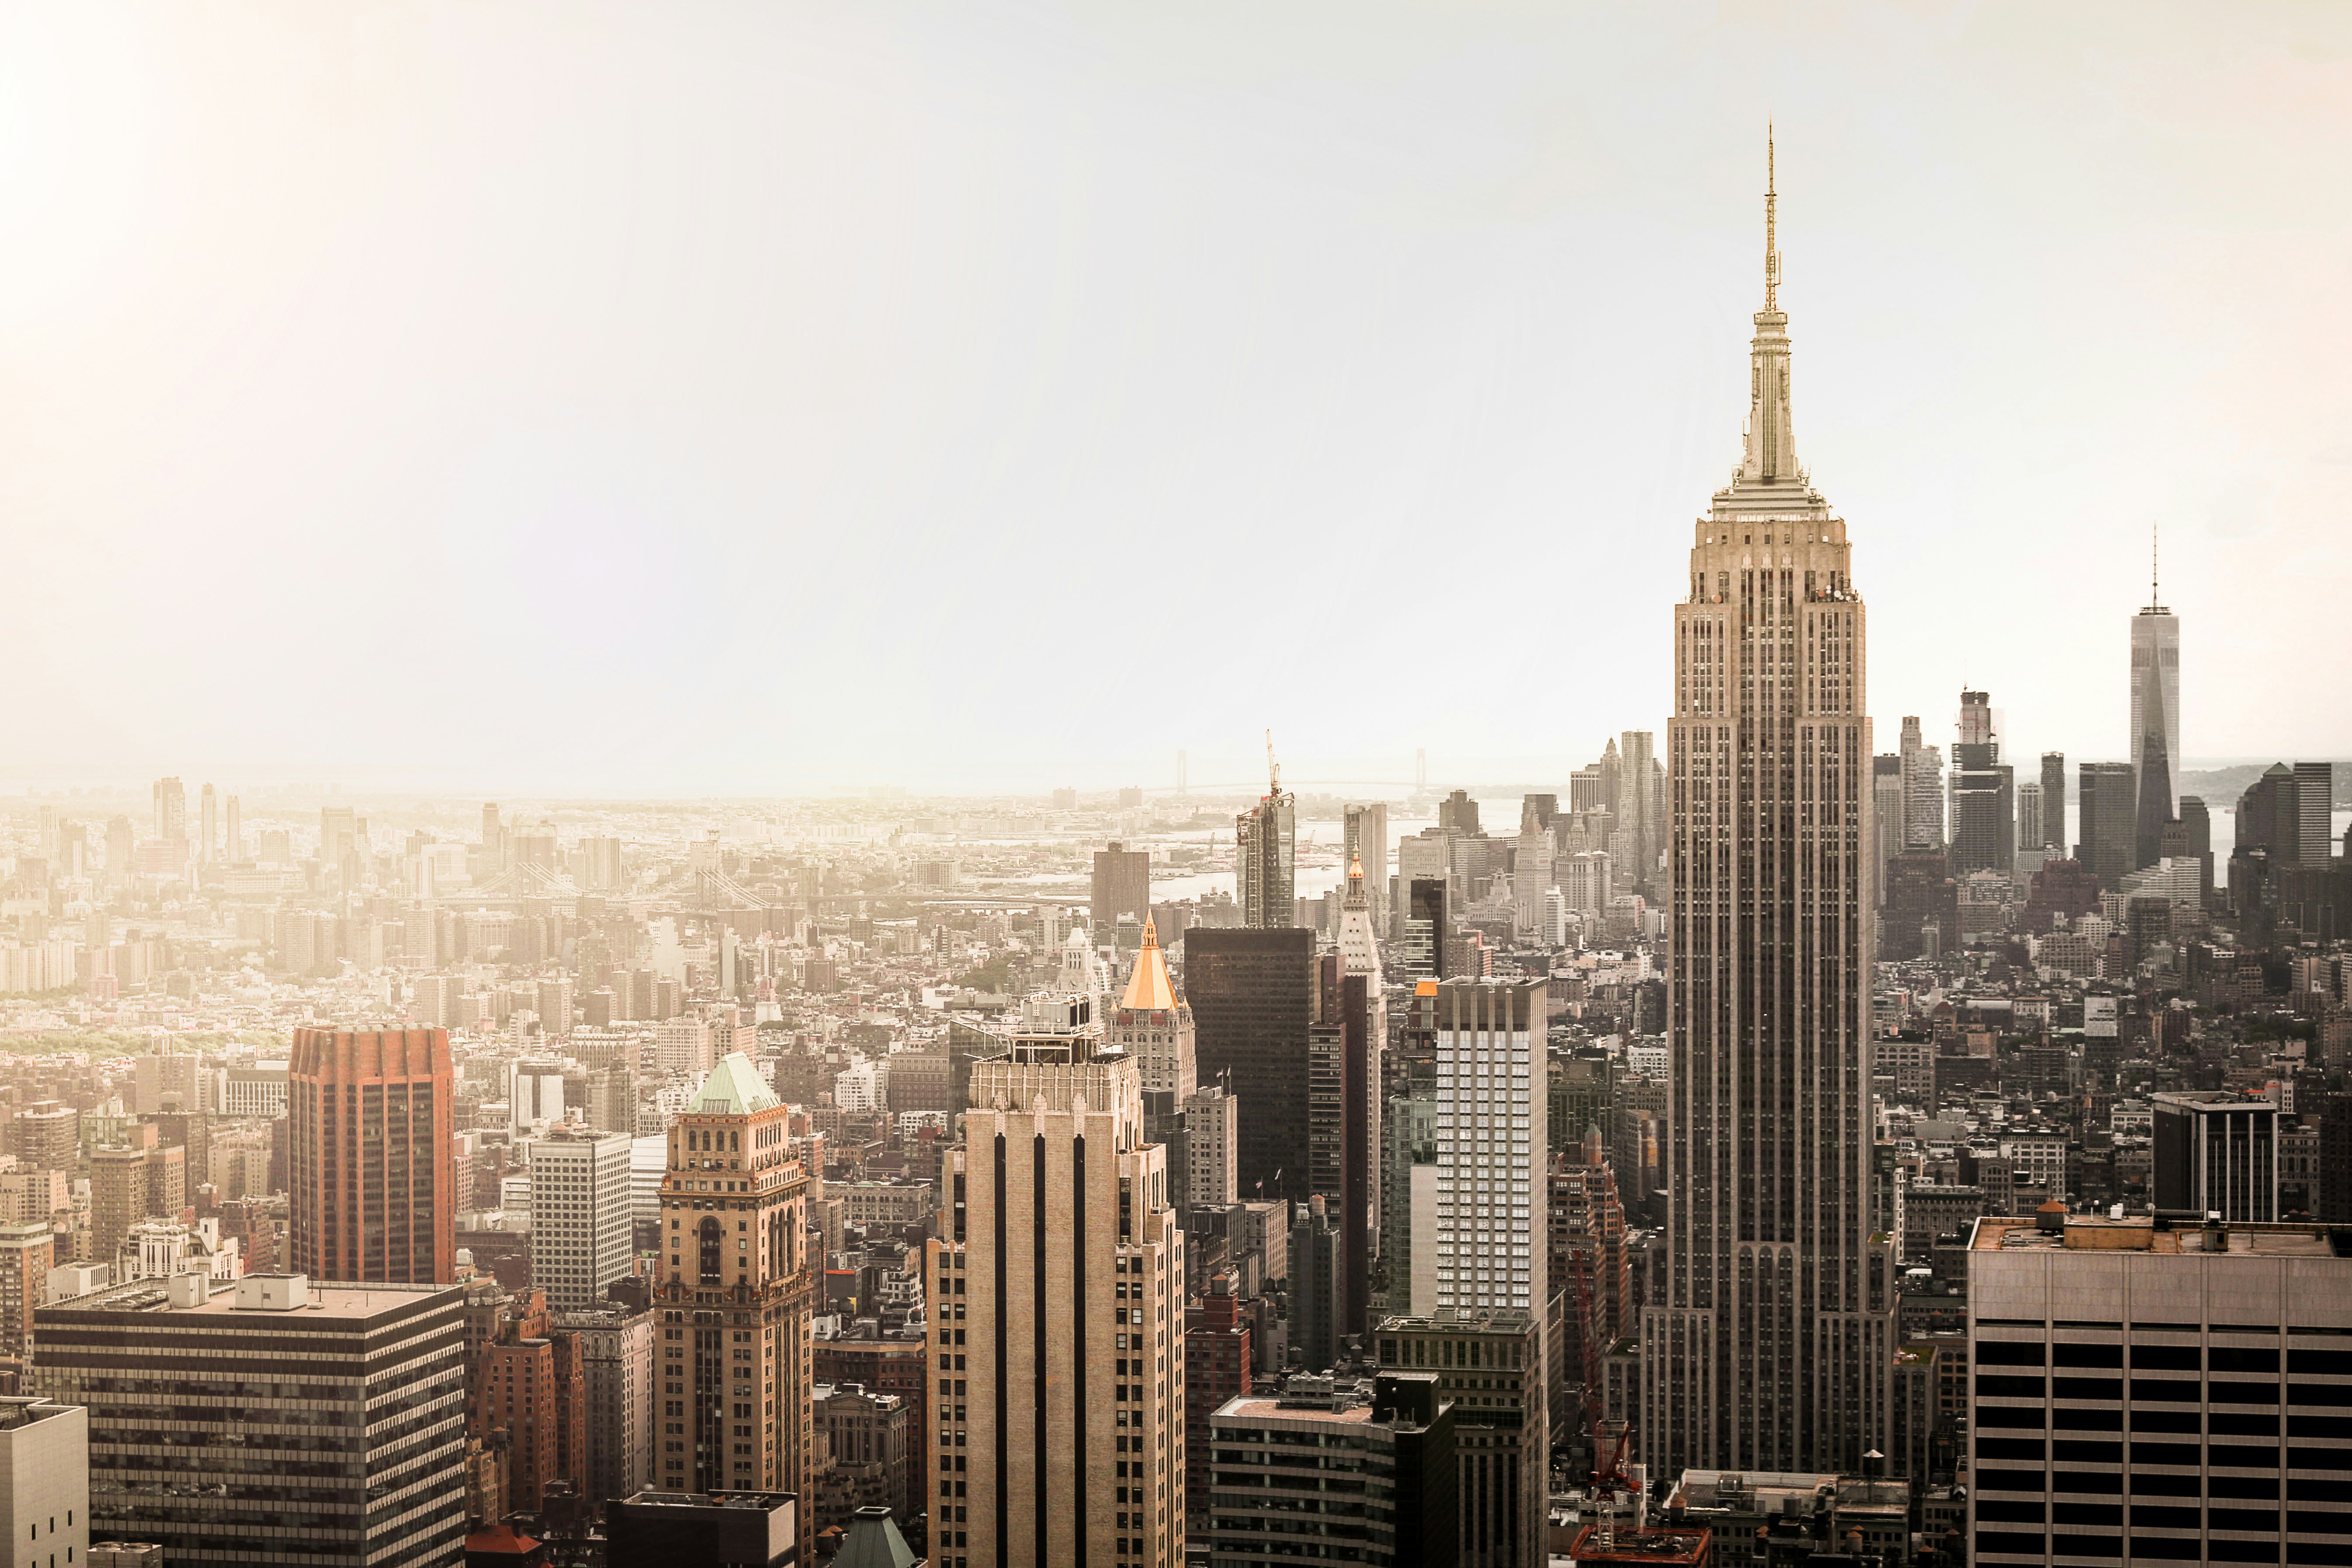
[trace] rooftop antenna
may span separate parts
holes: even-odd
[[[1776,246],[1776,184],[1774,132],[1772,122],[1768,119],[1767,241],[1765,261],[1767,289],[1766,310],[1769,314],[1777,310],[1777,288],[1780,278],[1780,259]]]
[[[2158,523],[2151,521],[2151,597],[2150,604],[2152,608],[2160,605],[2160,595],[2158,590]]]

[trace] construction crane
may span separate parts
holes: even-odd
[[[1266,750],[1269,773],[1269,799],[1280,796],[1279,770],[1269,728],[1265,732]]]

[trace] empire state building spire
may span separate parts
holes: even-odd
[[[1777,247],[1777,188],[1773,137],[1768,126],[1768,189],[1766,193],[1765,308],[1755,315],[1756,335],[1751,342],[1751,405],[1739,479],[1748,483],[1803,482],[1794,456],[1789,380],[1790,342],[1786,333],[1787,318],[1776,302],[1782,261]]]

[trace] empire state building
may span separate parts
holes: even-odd
[[[1643,1390],[1634,1441],[1652,1475],[1688,1468],[1861,1474],[1868,1450],[1890,1451],[1891,1359],[1897,1346],[1893,1253],[1875,1207],[1870,1089],[1872,726],[1866,710],[1865,607],[1853,581],[1847,530],[1795,459],[1786,316],[1777,305],[1776,197],[1768,178],[1764,308],[1753,317],[1750,408],[1742,464],[1696,525],[1685,598],[1675,607],[1675,707],[1670,728],[1670,1092],[1668,1304],[1644,1316]]]

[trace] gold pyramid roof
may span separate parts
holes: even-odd
[[[1163,952],[1158,944],[1154,921],[1147,914],[1141,945],[1130,980],[1119,1003],[1120,1009],[1135,1011],[1173,1011],[1177,1005]]]

